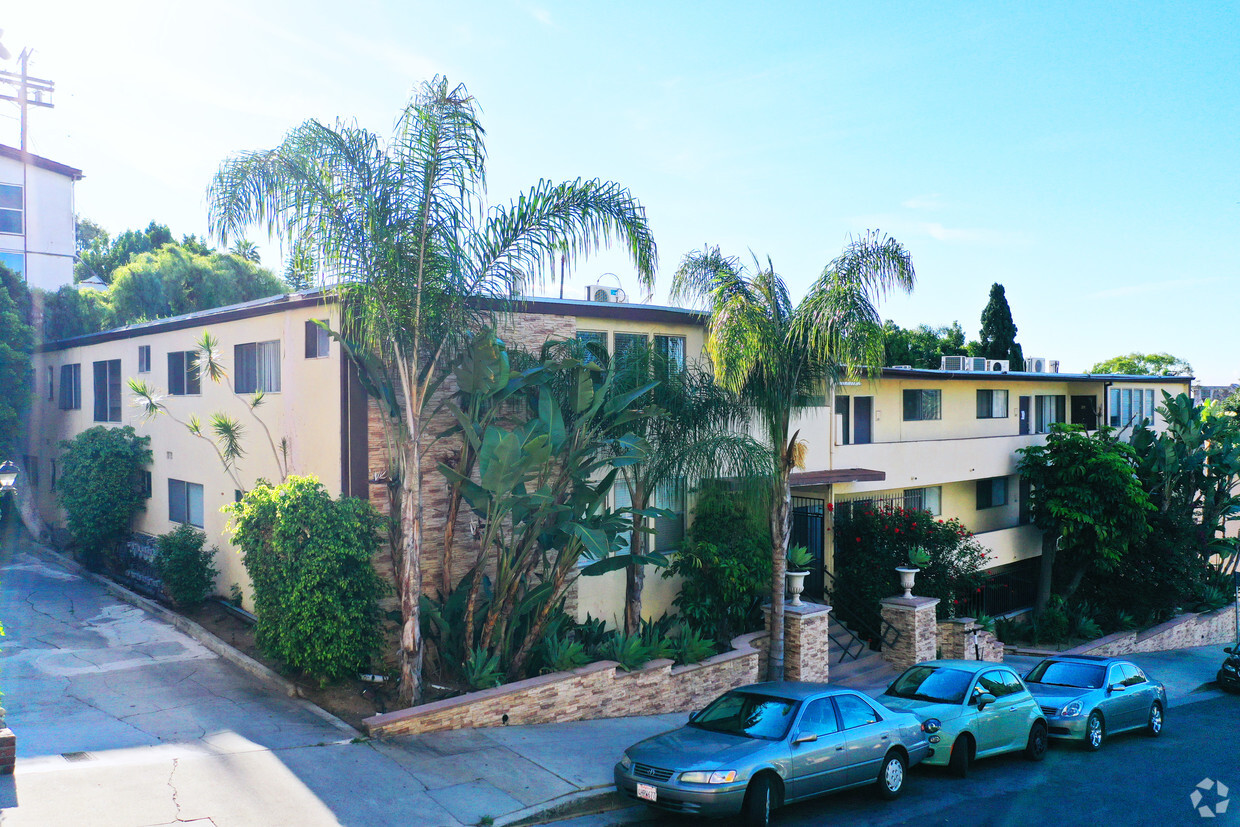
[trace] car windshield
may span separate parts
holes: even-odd
[[[1027,677],[1027,681],[1041,684],[1094,689],[1102,687],[1106,668],[1100,665],[1061,661],[1045,660],[1038,664]]]
[[[786,699],[744,692],[730,692],[717,699],[691,720],[690,726],[706,730],[768,740],[777,740],[785,736],[795,713],[797,702]]]
[[[902,698],[941,703],[962,703],[972,678],[972,673],[958,669],[924,666],[919,666],[908,669],[884,694]]]

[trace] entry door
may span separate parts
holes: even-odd
[[[1019,435],[1026,435],[1031,433],[1031,423],[1030,419],[1031,409],[1031,396],[1019,396]]]
[[[1071,400],[1071,423],[1083,425],[1086,430],[1097,430],[1097,408],[1096,397],[1091,395],[1072,395]]]
[[[872,422],[873,396],[854,396],[853,418],[854,444],[868,444],[872,442]]]

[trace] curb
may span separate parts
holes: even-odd
[[[526,825],[538,825],[570,818],[618,810],[633,804],[619,795],[611,784],[585,789],[518,810],[501,817],[496,818],[493,823],[494,827],[526,827]]]
[[[296,684],[282,677],[278,673],[225,642],[195,622],[98,574],[88,571],[80,564],[55,551],[37,544],[32,544],[26,550],[38,556],[42,556],[78,575],[96,582],[115,598],[128,603],[162,620],[193,639],[214,653],[259,681],[287,695],[303,708],[330,724],[350,738],[365,739],[363,734],[339,718],[302,697]]]

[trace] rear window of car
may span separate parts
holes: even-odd
[[[1047,660],[1039,663],[1027,677],[1028,681],[1041,684],[1094,689],[1102,687],[1105,675],[1104,666],[1066,661],[1055,661]]]

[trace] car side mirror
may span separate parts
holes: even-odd
[[[995,695],[988,693],[984,693],[977,697],[977,705],[979,712],[987,706],[994,703],[997,700]]]
[[[814,742],[818,740],[818,735],[813,733],[799,733],[793,741],[793,747],[804,743]]]
[[[1126,686],[1121,683],[1115,683],[1107,687],[1108,692],[1122,692],[1126,691]]]
[[[1228,647],[1224,649],[1224,652],[1230,655],[1240,654],[1240,652],[1237,652],[1236,648],[1232,647]]]

